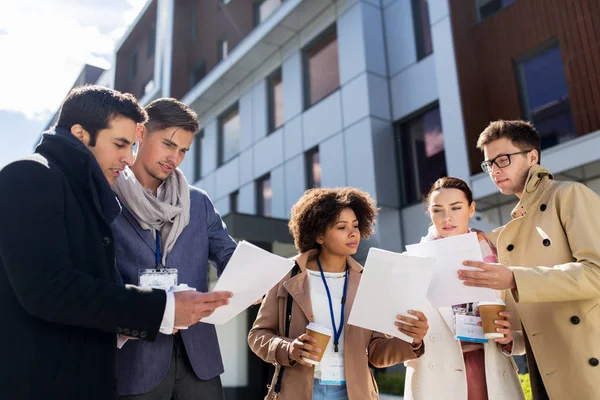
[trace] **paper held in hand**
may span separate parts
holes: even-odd
[[[427,291],[427,297],[433,307],[440,307],[480,301],[496,301],[496,295],[493,289],[466,286],[458,277],[458,270],[480,270],[476,268],[464,266],[462,262],[468,260],[483,261],[482,251],[475,232],[406,246],[408,255],[428,257],[433,257],[437,259],[435,264],[434,273]]]
[[[228,305],[217,308],[212,315],[204,318],[200,322],[215,324],[225,324],[246,309],[263,296],[282,279],[291,270],[296,262],[273,254],[245,241],[240,241],[238,245],[213,291],[229,291],[234,294]]]
[[[348,321],[349,324],[357,326],[393,336],[412,343],[413,339],[403,333],[399,332],[395,324],[398,314],[409,316],[408,310],[422,311],[430,307],[426,298],[427,289],[433,272],[435,259],[426,257],[419,257],[391,252],[375,248],[370,248],[362,276]]]

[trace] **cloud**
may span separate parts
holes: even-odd
[[[3,2],[0,6],[0,52],[4,61],[0,64],[0,86],[2,93],[0,97],[0,110],[4,110],[23,113],[29,118],[52,113],[56,110],[86,63],[103,68],[109,68],[115,43],[142,8],[145,0],[88,0],[84,2],[77,0],[29,0],[21,2]]]

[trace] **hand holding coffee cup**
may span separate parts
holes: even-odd
[[[509,320],[511,314],[505,311],[506,305],[501,299],[494,302],[480,302],[478,306],[479,312],[481,319],[481,323],[484,332],[484,336],[488,339],[492,339],[501,344],[506,344],[512,342],[512,327]]]
[[[321,360],[328,343],[333,333],[331,329],[311,322],[307,327],[307,331],[292,342],[289,349],[289,358],[305,366],[309,366],[318,365]]]

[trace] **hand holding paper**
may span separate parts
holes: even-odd
[[[450,237],[429,242],[425,242],[406,246],[409,255],[432,257],[436,258],[434,273],[426,295],[433,307],[440,307],[479,301],[493,301],[497,298],[493,289],[467,286],[458,279],[458,269],[472,270],[478,269],[463,266],[463,261],[468,260],[484,261],[476,233],[472,233]]]
[[[225,324],[253,304],[282,279],[294,266],[294,261],[275,255],[245,241],[240,241],[238,245],[213,291],[227,291],[233,293],[233,297],[229,300],[229,304],[217,309],[209,316],[201,319],[201,322],[216,324]]]
[[[426,317],[419,321],[415,318],[410,317],[409,310],[422,310],[428,307],[426,296],[427,289],[433,270],[435,260],[431,258],[409,256],[379,249],[371,248],[369,252],[360,283],[349,318],[347,323],[396,337],[411,343],[416,339],[418,343],[426,331]],[[405,316],[412,326],[405,325],[399,331],[396,319],[399,315]]]

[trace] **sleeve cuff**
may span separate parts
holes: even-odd
[[[174,327],[175,311],[175,303],[174,294],[171,292],[166,292],[166,303],[162,321],[160,327],[159,332],[166,335],[172,335]]]

